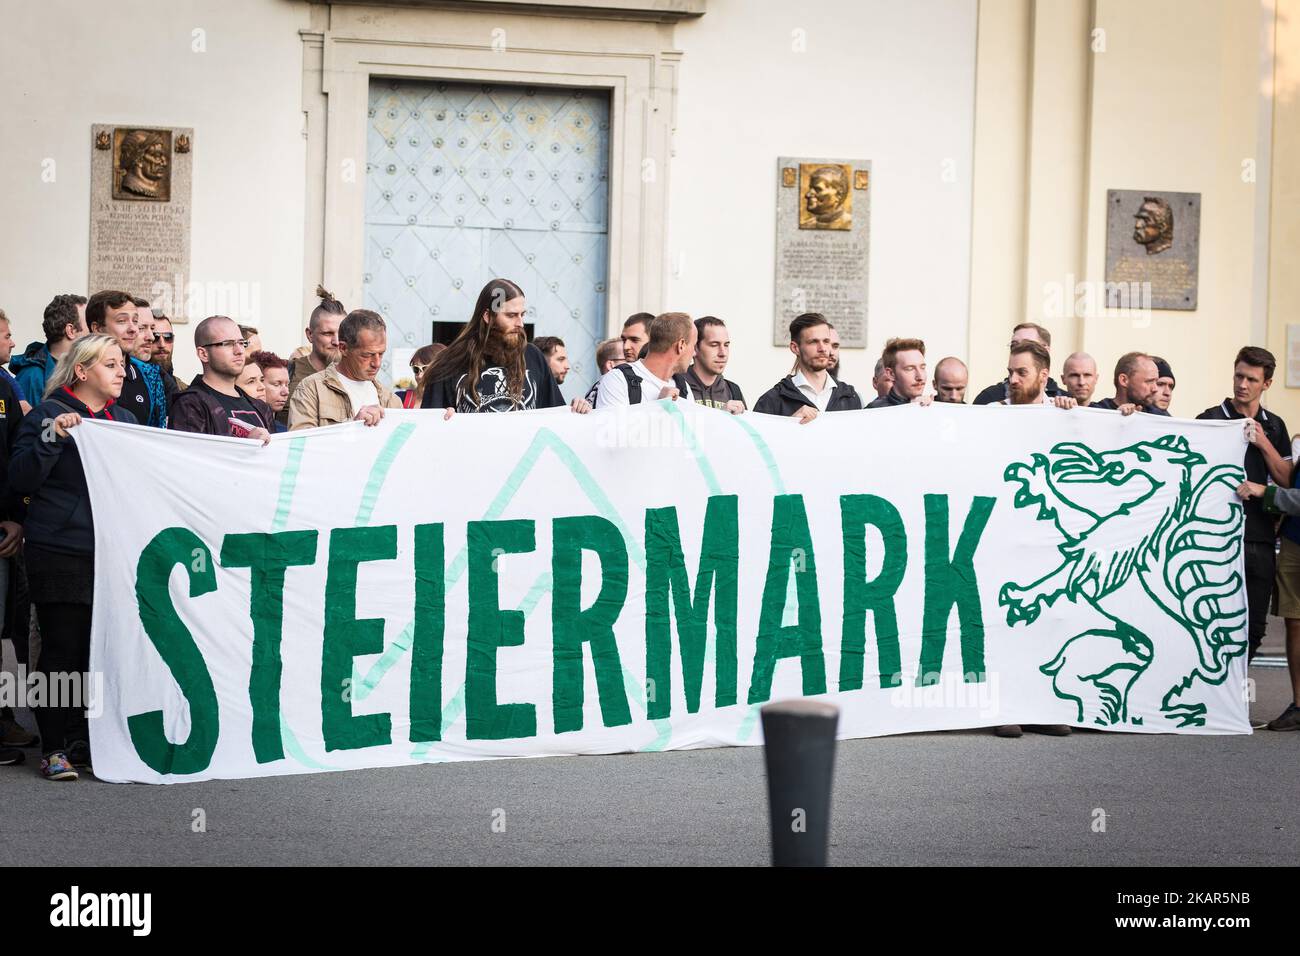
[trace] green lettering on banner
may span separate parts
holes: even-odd
[[[334,528],[330,535],[321,672],[322,731],[326,751],[355,749],[391,744],[391,717],[388,713],[353,715],[351,703],[353,661],[356,656],[381,653],[384,648],[384,618],[356,619],[357,576],[359,563],[394,559],[396,555],[397,528],[394,524],[374,527]]]
[[[863,684],[866,614],[872,612],[877,647],[881,688],[898,686],[901,681],[901,661],[895,595],[903,579],[907,563],[907,542],[903,521],[897,509],[888,501],[875,495],[844,495],[840,498],[843,545],[843,617],[839,687],[841,691],[860,689]],[[866,581],[866,527],[869,523],[879,529],[884,545],[881,571],[872,580]]]
[[[552,534],[553,711],[556,734],[583,729],[584,686],[583,645],[590,644],[603,722],[606,727],[628,725],[632,721],[623,682],[623,670],[613,627],[624,605],[628,589],[628,554],[622,534],[612,522],[596,515],[553,519]],[[582,610],[582,555],[587,549],[597,554],[601,569],[600,591],[590,607]]]
[[[223,540],[220,562],[226,568],[250,568],[250,615],[253,627],[249,696],[252,712],[252,740],[255,757],[259,764],[284,759],[280,720],[280,700],[282,669],[281,644],[283,627],[285,574],[288,567],[311,565],[316,561],[318,532],[314,530],[292,532],[229,534]]]
[[[504,555],[532,552],[535,548],[535,521],[516,519],[493,521],[470,521],[467,527],[468,598],[469,602],[465,696],[467,739],[502,739],[536,736],[536,707],[530,703],[497,704],[497,648],[524,645],[524,614],[517,610],[502,610],[499,605],[499,581],[496,563]]]
[[[949,500],[947,495],[928,494],[924,497],[926,518],[924,611],[918,685],[937,683],[942,666],[948,623],[953,605],[957,607],[960,630],[960,646],[965,679],[969,682],[981,682],[984,678],[984,628],[977,579],[973,564],[973,557],[995,502],[994,497],[976,496],[973,500],[955,549],[949,559]]]
[[[219,706],[212,679],[202,655],[189,630],[176,612],[168,585],[172,571],[179,564],[188,571],[189,597],[194,598],[216,591],[215,565],[208,546],[189,529],[174,527],[159,532],[141,552],[136,571],[136,595],[142,626],[185,697],[189,710],[190,734],[184,743],[173,743],[167,738],[161,709],[129,716],[127,723],[133,746],[143,762],[159,774],[195,774],[208,768],[219,737]]]
[[[714,610],[716,637],[715,672],[715,706],[722,707],[737,703],[738,496],[714,495],[708,499],[693,597],[682,548],[676,507],[647,509],[645,520],[646,578],[645,602],[646,665],[649,719],[668,718],[671,710],[672,642],[670,595],[677,625],[685,699],[688,712],[695,713],[699,710],[704,668],[710,600],[716,590],[717,599]]]
[[[415,609],[411,649],[410,710],[410,742],[437,741],[441,739],[442,703],[442,666],[445,618],[445,552],[443,523],[416,525],[415,532]]]
[[[803,495],[781,495],[774,498],[769,562],[764,589],[748,699],[750,704],[769,700],[776,660],[799,656],[802,670],[802,691],[804,695],[823,694],[826,690],[825,667],[822,645],[820,610],[814,555]],[[795,572],[798,609],[797,625],[782,627],[791,570]]]

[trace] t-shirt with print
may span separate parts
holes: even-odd
[[[219,401],[226,414],[229,425],[229,437],[247,438],[254,429],[266,427],[256,409],[248,398],[242,395],[228,395],[217,390],[201,380],[195,383],[195,387],[204,389]]]
[[[516,398],[509,393],[507,369],[500,366],[488,366],[481,371],[476,389],[471,393],[464,382],[467,372],[458,372],[455,376],[430,383],[424,392],[422,408],[454,408],[458,413],[477,412],[503,412],[560,407],[566,404],[543,353],[532,343],[525,345],[525,373],[521,397]]]

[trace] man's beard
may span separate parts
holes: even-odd
[[[1024,388],[1018,392],[1013,389],[1009,390],[1011,400],[1011,404],[1028,404],[1041,403],[1042,399],[1042,391],[1041,388],[1030,396]]]
[[[484,350],[485,358],[497,365],[505,365],[518,357],[525,347],[527,341],[524,331],[516,329],[501,330],[494,326],[489,329],[488,337]]]
[[[173,366],[172,355],[155,352],[152,359],[153,364],[158,366],[170,374],[173,374]]]

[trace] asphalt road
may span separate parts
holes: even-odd
[[[0,768],[0,865],[242,865],[281,864],[764,865],[769,861],[762,748],[748,747],[671,753],[488,761],[167,786],[105,784],[90,778],[58,785],[39,779],[32,765]],[[1300,733],[1258,732],[1251,736],[1193,737],[1077,733],[1069,738],[1026,737],[1005,741],[980,730],[844,741],[839,746],[833,802],[832,863],[862,865],[1110,865],[1293,865],[1300,856]],[[1254,667],[1259,695],[1251,716],[1270,720],[1289,700],[1285,669]],[[195,810],[202,810],[207,832],[193,832]],[[1105,812],[1105,832],[1094,831],[1098,808]]]

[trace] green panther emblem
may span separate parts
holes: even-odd
[[[1245,601],[1219,602],[1241,594],[1242,507],[1231,494],[1245,477],[1240,467],[1221,465],[1206,469],[1205,457],[1189,449],[1186,437],[1170,435],[1101,454],[1079,443],[1061,443],[1027,463],[1012,463],[1004,472],[1004,480],[1020,485],[1013,500],[1016,508],[1037,507],[1037,521],[1052,521],[1064,541],[1057,547],[1064,560],[1056,569],[1028,585],[1005,583],[998,594],[1009,624],[1034,621],[1059,598],[1091,604],[1111,624],[1071,635],[1039,670],[1052,678],[1054,694],[1077,705],[1077,720],[1102,726],[1143,725],[1142,715],[1130,715],[1129,702],[1160,700],[1160,714],[1180,727],[1205,726],[1206,703],[1194,699],[1196,685],[1222,685],[1232,660],[1247,652]]]

